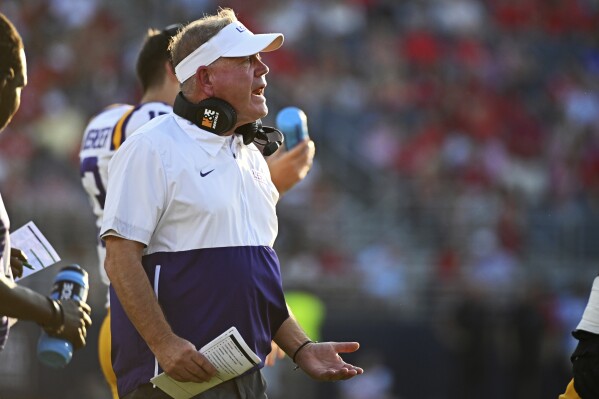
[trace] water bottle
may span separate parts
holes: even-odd
[[[62,268],[55,278],[52,290],[50,297],[55,300],[61,300],[72,299],[85,302],[87,298],[89,285],[87,272],[78,265],[72,264]],[[64,367],[71,361],[73,353],[73,344],[67,340],[49,336],[43,331],[38,342],[37,351],[38,359],[46,365],[55,368],[60,368]]]
[[[279,111],[276,118],[276,123],[277,127],[283,134],[285,138],[285,144],[288,151],[309,136],[308,131],[306,114],[299,108],[290,106]]]

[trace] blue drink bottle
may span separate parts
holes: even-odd
[[[290,106],[279,111],[276,118],[276,126],[284,134],[286,148],[289,150],[296,146],[300,142],[309,136],[308,132],[307,119],[306,114],[300,109],[296,107]]]
[[[52,290],[50,297],[55,300],[61,300],[72,299],[85,302],[88,294],[88,273],[78,265],[72,264],[62,268],[55,278]],[[73,344],[67,340],[49,336],[43,331],[38,342],[37,351],[38,359],[46,365],[55,368],[60,368],[64,367],[71,361],[73,353]]]

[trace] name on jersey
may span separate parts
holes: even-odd
[[[89,149],[103,148],[106,142],[111,135],[112,127],[107,127],[100,129],[90,129],[87,133],[82,150]]]

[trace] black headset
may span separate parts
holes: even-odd
[[[213,97],[203,100],[196,104],[192,103],[185,98],[180,91],[175,100],[173,108],[174,113],[190,121],[200,128],[220,136],[229,131],[234,127],[237,121],[236,113],[233,107],[227,102],[221,99]],[[262,126],[262,122],[259,118],[257,121],[238,127],[234,132],[242,135],[244,144],[248,145],[253,142],[263,147],[262,155],[267,156],[272,155],[282,144],[284,140],[283,134],[276,128],[266,126]]]

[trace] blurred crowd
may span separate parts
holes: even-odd
[[[555,398],[568,379],[568,357],[575,342],[568,336],[580,318],[593,277],[599,268],[599,0],[265,0],[261,2],[197,0],[3,0],[0,9],[15,23],[25,41],[29,78],[18,114],[0,139],[0,189],[15,228],[33,219],[67,260],[84,264],[92,276],[96,270],[94,220],[79,180],[77,156],[83,129],[88,119],[110,103],[137,103],[141,92],[134,75],[135,58],[146,29],[195,19],[218,6],[230,6],[252,31],[285,33],[283,49],[263,55],[271,71],[266,92],[270,113],[264,124],[273,124],[277,110],[292,104],[306,111],[310,133],[317,146],[316,164],[306,179],[283,197],[279,205],[280,235],[275,247],[281,258],[287,288],[307,290],[325,301],[328,323],[387,325],[388,321],[419,326],[430,332],[428,358],[399,373],[384,348],[403,336],[381,335],[380,347],[364,355],[372,368],[358,379],[326,398],[369,399],[410,398],[410,386],[438,359],[447,359],[451,373],[443,393],[420,391],[420,398],[494,397],[475,393],[501,386],[497,397]],[[472,396],[457,395],[471,379]],[[101,310],[103,296],[100,288],[92,298]],[[548,389],[547,377],[557,383]],[[400,328],[409,340],[410,329]]]

